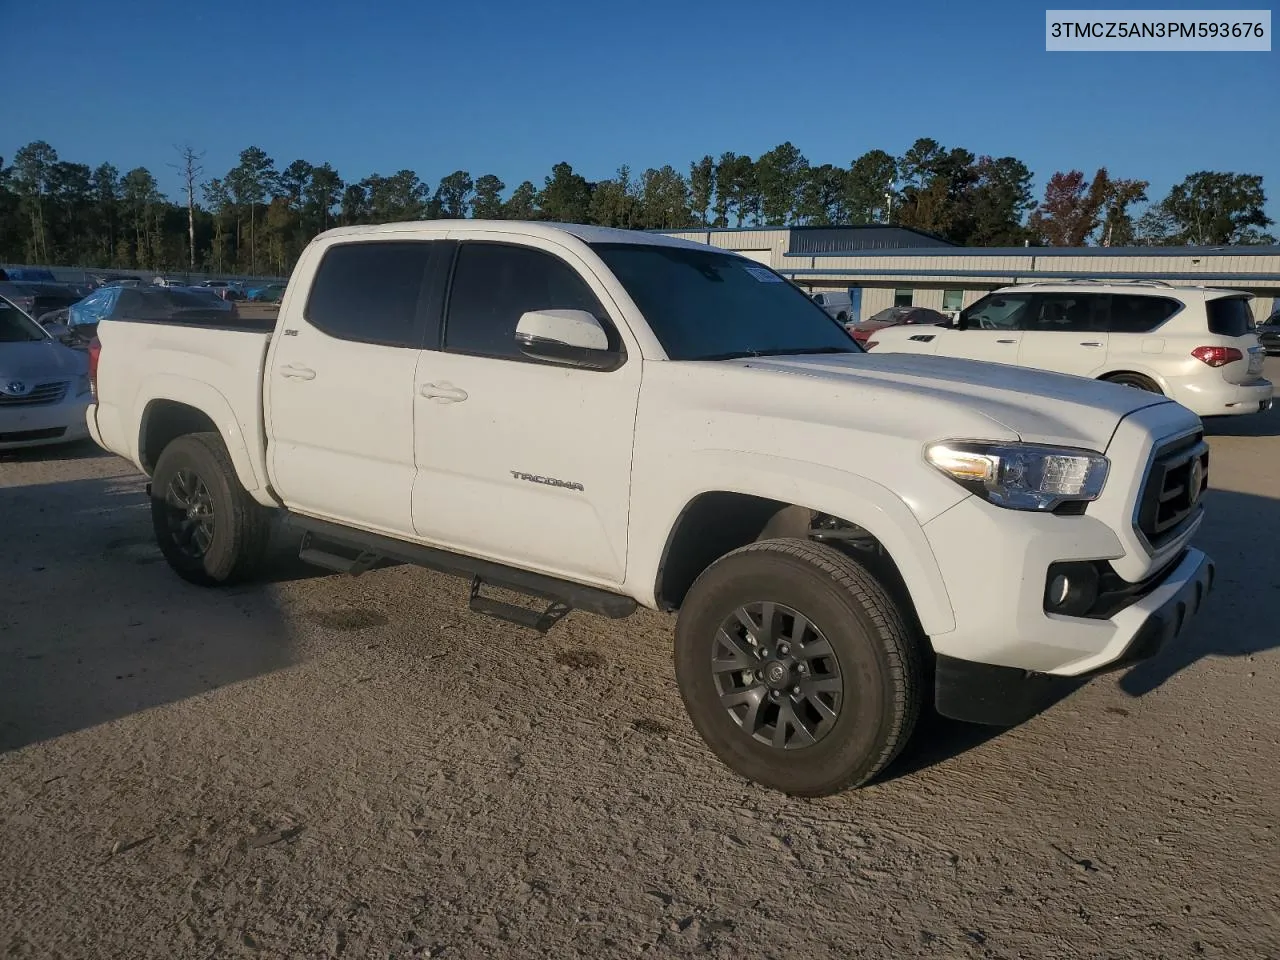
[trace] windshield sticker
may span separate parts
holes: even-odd
[[[744,267],[745,272],[754,277],[758,282],[767,283],[779,283],[783,282],[782,278],[769,270],[759,267]]]

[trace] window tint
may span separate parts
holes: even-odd
[[[1208,316],[1209,332],[1215,335],[1230,337],[1240,337],[1253,332],[1254,323],[1251,309],[1247,299],[1239,297],[1209,300],[1206,304]]]
[[[796,286],[770,269],[737,256],[712,250],[648,244],[600,243],[592,246],[636,303],[670,360],[708,360],[765,355],[862,352],[844,328]]]
[[[325,253],[315,275],[304,315],[311,325],[331,336],[346,340],[416,348],[423,347],[424,332],[419,305],[425,291],[430,255],[435,243],[427,241],[411,242],[358,242],[333,246]]]
[[[947,311],[960,310],[963,304],[964,291],[959,289],[949,289],[943,291],[943,303],[942,308]]]
[[[1022,324],[1023,329],[1031,331],[1080,333],[1089,332],[1102,332],[1106,330],[1109,304],[1109,296],[1104,294],[1072,293],[1039,294],[1033,298],[1032,307]]]
[[[983,298],[962,312],[962,328],[969,330],[1010,330],[1019,329],[1030,311],[1031,296],[1026,294],[1000,295],[993,294]]]
[[[1180,309],[1182,305],[1177,301],[1166,297],[1116,294],[1111,296],[1109,331],[1117,333],[1144,333],[1152,331]]]
[[[603,323],[609,335],[611,349],[618,349],[618,338],[601,305],[583,279],[565,262],[552,255],[533,248],[494,243],[464,242],[459,250],[450,294],[444,346],[449,351],[484,356],[525,360],[514,339],[517,323],[525,312],[546,309],[575,309],[589,312]]]
[[[913,305],[913,289],[909,288],[899,288],[894,290],[894,307],[908,307]]]

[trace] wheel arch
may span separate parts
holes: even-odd
[[[1164,394],[1168,397],[1169,389],[1167,381],[1153,369],[1141,364],[1125,363],[1127,364],[1109,366],[1093,378],[1102,381],[1109,381],[1118,376],[1131,375],[1142,377],[1156,384]]]
[[[842,496],[794,498],[789,499],[715,488],[691,495],[670,523],[652,586],[657,607],[668,610],[678,609],[686,593],[703,570],[730,551],[755,541],[780,537],[825,540],[850,551],[884,578],[891,593],[901,589],[927,636],[954,630],[954,615],[941,574],[919,522],[901,500],[884,489],[863,479],[852,497],[846,489]],[[814,524],[833,524],[844,529],[832,540]]]
[[[208,384],[175,378],[171,383],[150,384],[140,407],[136,463],[150,476],[164,448],[175,439],[186,434],[209,431],[218,433],[226,447],[239,481],[246,491],[256,496],[265,488],[264,478],[259,477],[239,423],[230,404],[222,394]]]

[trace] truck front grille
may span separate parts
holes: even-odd
[[[37,384],[28,392],[21,394],[9,394],[0,389],[0,408],[19,406],[49,405],[62,401],[65,396],[68,386],[68,381],[56,381]]]
[[[1156,449],[1139,499],[1136,524],[1139,531],[1154,551],[1178,536],[1202,509],[1200,499],[1208,484],[1209,449],[1201,431],[1169,442]]]

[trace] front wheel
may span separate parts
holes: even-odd
[[[198,433],[181,436],[163,449],[152,476],[151,513],[157,544],[168,563],[181,578],[202,586],[230,584],[250,578],[259,567],[268,543],[270,513],[250,497],[239,481],[223,441],[216,433]]]
[[[717,757],[735,771],[767,787],[798,796],[822,796],[867,782],[892,761],[910,737],[922,703],[921,642],[880,583],[862,566],[834,548],[804,540],[779,539],[757,542],[726,555],[706,570],[691,588],[680,611],[675,640],[676,673],[682,697],[695,727]]]

